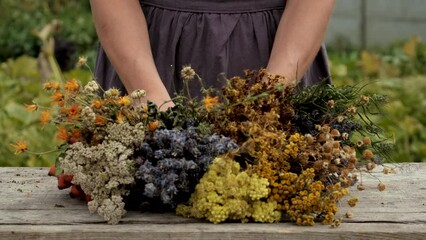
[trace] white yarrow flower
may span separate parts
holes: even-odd
[[[146,91],[142,89],[136,89],[138,90],[134,90],[130,95],[131,98],[134,99],[138,99],[142,98],[146,96]]]
[[[97,82],[92,80],[92,81],[89,82],[85,85],[84,90],[85,91],[91,93],[93,93],[99,90],[99,86]]]

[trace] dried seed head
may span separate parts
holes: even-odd
[[[324,153],[323,156],[324,159],[330,161],[334,158],[333,154],[329,153]]]
[[[362,141],[363,141],[364,144],[369,145],[371,144],[371,139],[367,136],[365,136]]]
[[[181,76],[184,81],[189,81],[193,79],[194,79],[195,75],[196,75],[196,73],[193,68],[189,65],[185,66],[184,66],[181,71]]]
[[[369,149],[365,149],[367,150],[364,150],[363,154],[363,158],[367,160],[372,160],[374,156],[373,152]]]
[[[325,153],[329,153],[331,152],[333,148],[333,144],[331,142],[327,142],[323,144],[323,150]]]
[[[342,169],[341,174],[343,176],[348,176],[350,172],[348,169]]]
[[[361,183],[357,185],[357,189],[360,191],[361,191],[365,190],[365,186]]]
[[[355,155],[356,154],[351,154],[350,156],[349,154],[348,161],[353,164],[357,163],[357,159]]]
[[[80,56],[77,63],[77,67],[80,67],[87,64],[87,57],[85,56]]]
[[[364,95],[362,96],[361,97],[361,104],[365,104],[369,102],[369,97]]]
[[[322,133],[318,135],[317,141],[321,143],[324,142],[326,142],[330,137],[328,133]]]
[[[346,218],[352,218],[353,217],[353,213],[349,210],[348,210],[345,215]]]
[[[367,170],[371,171],[372,170],[376,167],[376,164],[373,162],[369,162],[366,166]]]
[[[342,134],[342,139],[344,140],[348,140],[349,138],[349,134],[345,132],[343,133]]]
[[[379,190],[380,191],[384,191],[386,188],[385,184],[381,183],[379,183],[377,187]]]
[[[324,161],[322,166],[324,169],[328,169],[329,165],[329,162],[325,161]]]
[[[333,228],[336,228],[340,226],[342,219],[340,218],[338,219],[334,219],[331,224],[330,226]]]
[[[339,158],[337,158],[333,160],[333,163],[337,165],[339,165],[341,163],[341,159]]]
[[[336,155],[339,155],[341,152],[340,148],[333,148],[333,149],[332,153]]]
[[[387,168],[389,167],[384,167],[383,172],[384,174],[395,173],[396,173],[395,169]]]
[[[355,207],[359,200],[358,198],[351,198],[347,200],[349,206],[351,207]]]
[[[321,125],[317,125],[319,124],[315,125],[315,129],[318,131],[321,131]]]
[[[315,161],[313,164],[313,168],[316,170],[321,170],[323,166],[323,161]]]
[[[331,129],[329,125],[323,125],[321,129],[321,131],[325,133],[329,133]]]
[[[347,112],[351,114],[355,114],[357,112],[357,108],[354,106],[350,107],[347,109]]]
[[[386,167],[384,167],[383,172],[385,174],[389,174],[390,173],[390,169]]]
[[[344,152],[345,152],[349,154],[350,154],[354,152],[354,149],[351,147],[347,145],[344,145],[343,148]]]
[[[340,123],[342,123],[344,119],[344,116],[340,115],[337,117],[337,122]]]
[[[331,101],[330,99],[327,103],[329,108],[333,108],[335,104],[335,101],[331,99]]]
[[[345,186],[349,186],[349,182],[350,180],[348,178],[341,176],[339,179],[342,185]]]
[[[310,145],[314,143],[314,137],[310,134],[306,134],[305,136],[306,142]]]
[[[337,166],[334,164],[330,165],[329,165],[328,169],[330,173],[334,173],[338,172],[339,169],[338,166]]]
[[[333,148],[341,150],[340,149],[340,141],[334,141],[333,144]]]
[[[340,132],[336,129],[332,129],[330,133],[331,136],[333,137],[337,137],[341,136]]]

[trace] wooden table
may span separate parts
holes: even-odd
[[[426,239],[426,163],[397,164],[397,173],[385,175],[381,172],[382,168],[378,167],[373,176],[363,173],[363,180],[366,190],[361,192],[353,188],[350,194],[359,198],[360,202],[356,207],[350,209],[354,215],[351,219],[344,218],[342,223],[337,229],[320,223],[312,227],[302,227],[289,223],[261,224],[254,223],[242,224],[238,223],[212,224],[197,220],[178,217],[171,214],[150,214],[134,212],[130,212],[124,217],[119,225],[106,225],[99,216],[89,214],[86,204],[80,200],[71,199],[68,195],[69,190],[57,190],[55,178],[47,176],[48,168],[0,168],[0,239],[248,239],[400,239]],[[388,188],[383,192],[379,192],[376,188],[378,182],[377,178],[384,182]],[[348,209],[347,204],[342,204],[339,214],[344,215]]]

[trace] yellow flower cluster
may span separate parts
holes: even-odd
[[[324,191],[324,186],[322,182],[313,180],[314,174],[314,169],[308,169],[303,172],[297,177],[296,182],[292,184],[295,188],[296,195],[287,200],[284,201],[284,210],[297,225],[314,225],[314,220],[319,216],[324,215],[323,224],[330,224],[333,220],[338,209],[336,203],[337,205],[338,200],[348,193],[347,188],[341,188],[340,184],[332,185],[328,191]]]
[[[268,180],[260,177],[255,174],[251,174],[241,170],[240,165],[228,156],[217,157],[210,166],[208,171],[201,179],[190,199],[188,205],[179,205],[176,210],[177,214],[188,217],[205,218],[214,223],[218,223],[228,220],[240,220],[246,223],[250,218],[257,222],[272,222],[279,221],[281,216],[280,212],[276,210],[277,206],[276,201],[265,199],[269,196]]]

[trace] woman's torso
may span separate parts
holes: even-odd
[[[196,1],[186,0],[142,0],[141,5],[147,19],[150,41],[155,63],[161,77],[170,94],[180,91],[183,87],[183,82],[179,74],[181,68],[186,65],[191,65],[201,77],[206,87],[221,88],[227,78],[237,75],[242,75],[244,69],[258,69],[266,67],[275,36],[286,2],[282,0],[200,0]],[[104,88],[115,87],[124,88],[102,49],[99,50],[96,74]],[[302,81],[303,86],[309,85],[329,76],[326,58],[325,49],[321,48],[315,60]],[[191,81],[190,90],[192,96],[200,96],[201,84],[197,81]]]

